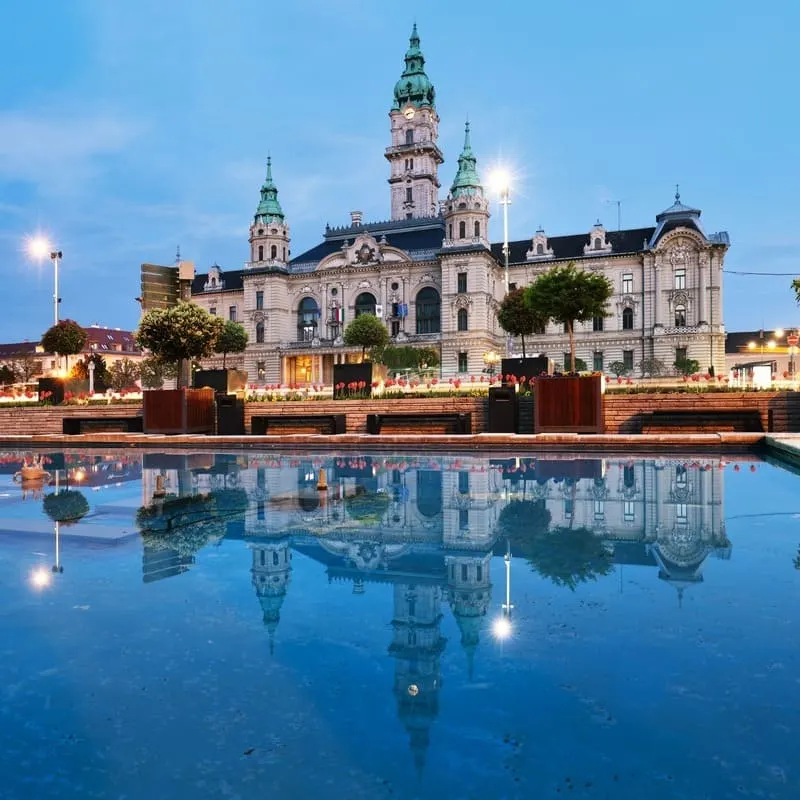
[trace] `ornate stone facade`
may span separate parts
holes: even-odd
[[[278,200],[269,160],[260,201],[249,230],[250,258],[243,269],[217,274],[215,286],[205,274],[194,280],[193,301],[224,314],[236,305],[236,318],[247,327],[250,342],[244,356],[231,362],[248,370],[250,383],[331,384],[334,364],[360,359],[360,349],[344,347],[342,336],[345,325],[360,313],[374,313],[384,321],[395,343],[439,347],[443,377],[480,374],[487,351],[521,355],[517,342],[507,341],[495,318],[505,290],[502,244],[490,244],[489,203],[480,180],[468,130],[449,195],[440,202],[438,169],[444,160],[438,145],[438,121],[434,88],[426,74],[415,25],[390,110],[390,144],[385,153],[390,166],[390,221],[365,223],[360,212],[352,211],[350,225],[326,229],[322,243],[296,256],[290,255],[290,229]],[[643,360],[658,359],[669,371],[678,357],[697,359],[702,369],[724,370],[724,328],[722,318],[723,259],[729,244],[727,233],[706,234],[700,223],[700,211],[683,204],[677,191],[674,204],[656,217],[656,226],[608,232],[599,221],[587,233],[549,238],[542,228],[531,238],[509,244],[509,287],[524,287],[554,265],[574,261],[579,268],[603,272],[615,287],[607,317],[576,325],[577,355],[591,368],[608,372],[611,363],[621,360],[632,374],[641,374]],[[528,350],[545,353],[561,365],[569,344],[561,326],[551,325],[529,343]]]

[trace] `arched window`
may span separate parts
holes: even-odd
[[[464,221],[460,221],[459,224],[459,238],[462,239],[466,238],[466,222]]]
[[[416,478],[416,502],[419,513],[425,517],[432,518],[441,514],[443,505],[442,478],[442,471],[424,470],[418,470]]]
[[[480,223],[479,221],[475,221],[474,226],[474,235],[476,238],[480,237]]]
[[[625,488],[629,489],[634,488],[635,484],[635,474],[633,466],[625,466],[623,469],[623,484]]]
[[[413,144],[414,140],[414,133],[413,129],[407,129],[405,132],[405,143],[408,145]]]
[[[210,282],[212,287],[216,287],[217,282],[215,277],[212,277]]]
[[[263,261],[264,248],[263,245],[259,245],[258,250],[258,261]]]
[[[305,297],[300,303],[298,307],[298,338],[302,341],[310,341],[316,336],[318,321],[320,314],[319,306],[313,297]]]
[[[440,333],[441,329],[440,319],[441,307],[441,303],[440,296],[437,290],[431,287],[424,287],[416,296],[416,334]]]
[[[675,308],[675,327],[686,327],[686,309],[684,305],[677,305]]]
[[[263,321],[259,321],[256,325],[255,331],[256,333],[256,343],[264,343],[264,337],[265,327]]]
[[[358,295],[355,302],[355,316],[357,317],[363,314],[368,314],[375,315],[377,302],[375,296],[368,292],[365,292]]]
[[[270,256],[273,260],[277,258],[277,246],[273,244],[271,247],[271,254]]]
[[[453,227],[452,223],[449,223],[448,232],[448,237],[451,241],[453,238]]]
[[[467,310],[462,308],[458,310],[457,315],[457,327],[458,331],[468,331],[468,315]]]
[[[286,261],[287,256],[287,252],[285,247],[283,247],[283,261]]]
[[[633,308],[628,307],[623,310],[622,315],[622,330],[632,330],[634,326],[634,321]]]
[[[536,244],[536,254],[539,255],[543,255],[544,253],[544,247],[542,243],[541,242]]]
[[[594,249],[597,250],[601,250],[602,248],[602,241],[600,237],[595,237],[594,242]]]

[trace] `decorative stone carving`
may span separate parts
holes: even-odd
[[[689,255],[691,251],[690,247],[685,242],[681,241],[669,249],[668,254],[669,261],[673,267],[678,267],[685,266]]]
[[[598,219],[589,235],[589,243],[583,247],[584,256],[591,256],[603,254],[607,254],[612,252],[612,246],[607,240],[607,232],[602,224]]]
[[[548,246],[548,241],[543,229],[539,228],[536,232],[532,240],[531,249],[526,252],[526,261],[533,261],[551,258],[555,255],[552,248]]]

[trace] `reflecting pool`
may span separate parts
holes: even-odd
[[[800,479],[789,471],[754,459],[683,458],[503,459],[470,457],[150,453],[76,450],[41,454],[0,452],[0,758],[3,800],[51,798],[500,798],[800,798]]]

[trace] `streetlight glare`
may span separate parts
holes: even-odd
[[[779,328],[774,331],[774,336],[776,339],[781,338],[784,336],[784,330]]]
[[[774,340],[770,340],[767,344],[767,345],[769,349],[773,349],[776,347],[776,343]]]
[[[488,182],[491,189],[494,192],[501,195],[509,191],[511,183],[511,179],[509,171],[506,169],[501,167],[494,170],[489,174]]]
[[[510,620],[505,616],[497,618],[493,624],[492,629],[493,635],[499,640],[504,640],[509,638],[512,633],[512,625]]]
[[[51,244],[47,238],[41,234],[37,234],[26,238],[25,245],[25,249],[28,255],[33,259],[41,261],[49,257],[52,250]]]
[[[753,341],[750,341],[747,346],[749,348],[748,349],[752,350],[755,349],[756,345],[757,344]]]
[[[30,581],[33,586],[38,589],[43,589],[50,585],[52,578],[52,573],[43,567],[39,567],[32,571],[30,577]]]

